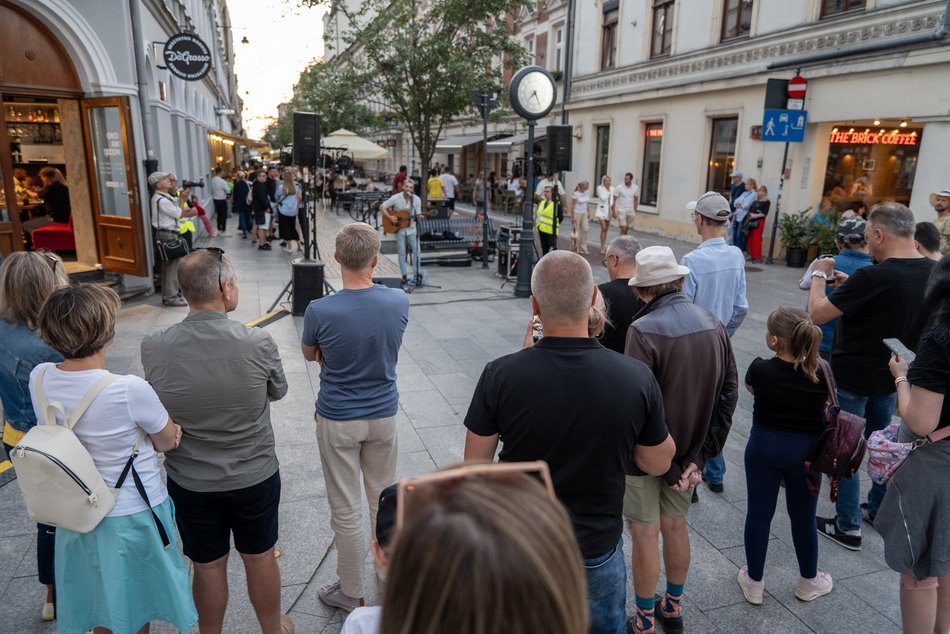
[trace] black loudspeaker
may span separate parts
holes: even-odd
[[[552,172],[572,171],[572,126],[568,125],[553,125],[547,127],[546,135],[548,152],[547,157],[548,170]]]
[[[374,284],[384,286],[390,288],[399,289],[403,287],[403,283],[400,277],[383,277],[379,278],[373,278],[372,281]]]
[[[292,316],[303,316],[310,302],[323,297],[324,291],[324,265],[321,261],[296,259],[292,263],[293,274],[292,279],[293,284],[292,291]]]
[[[317,164],[319,154],[321,130],[319,114],[306,112],[293,112],[293,163],[302,166],[313,166]]]
[[[768,79],[767,83],[764,107],[766,109],[786,109],[788,97],[787,91],[788,81],[780,79]]]

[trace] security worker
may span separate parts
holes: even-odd
[[[541,256],[557,248],[557,240],[559,227],[559,223],[562,217],[555,202],[552,199],[552,187],[545,187],[543,191],[543,197],[536,210],[535,221],[541,246]]]

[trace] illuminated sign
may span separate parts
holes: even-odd
[[[852,131],[839,131],[836,129],[831,132],[830,139],[830,143],[834,144],[901,145],[918,145],[919,135],[917,131],[905,132],[896,132]]]
[[[647,128],[646,131],[646,138],[655,138],[663,136],[663,128]]]

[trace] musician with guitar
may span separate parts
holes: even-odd
[[[383,226],[385,234],[396,234],[397,250],[400,270],[403,284],[408,284],[406,259],[407,249],[411,249],[413,254],[413,266],[415,278],[418,281],[420,274],[420,251],[417,231],[411,220],[422,218],[421,199],[414,194],[415,182],[410,179],[406,179],[403,184],[401,193],[397,193],[381,204],[379,210],[383,216]]]

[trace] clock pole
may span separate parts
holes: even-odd
[[[526,171],[526,185],[523,198],[522,221],[522,230],[519,243],[519,252],[517,281],[514,292],[515,297],[524,298],[531,297],[531,276],[533,267],[534,251],[534,139],[536,119],[528,119],[528,128],[527,151],[528,157]]]

